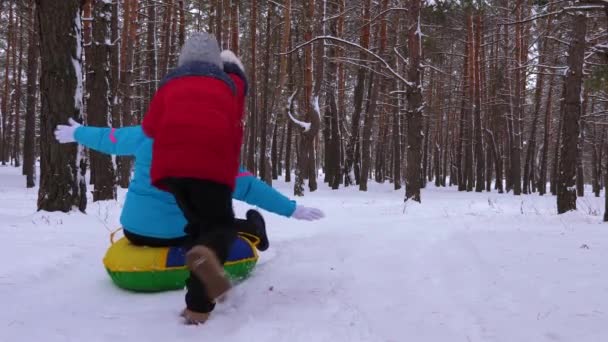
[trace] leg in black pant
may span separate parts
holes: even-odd
[[[187,249],[192,252],[193,248],[203,246],[214,253],[214,256],[207,255],[209,260],[202,260],[191,268],[191,275],[187,282],[186,302],[188,310],[201,313],[207,313],[213,310],[215,295],[221,288],[217,286],[218,282],[223,280],[213,273],[207,272],[205,279],[200,279],[200,272],[192,272],[194,268],[199,266],[204,270],[217,270],[217,266],[212,257],[216,257],[220,267],[223,271],[223,264],[227,258],[231,245],[236,237],[236,231],[234,227],[234,213],[232,207],[232,191],[229,186],[208,181],[193,179],[172,178],[164,180],[170,192],[174,195],[188,222],[185,231],[188,235]]]
[[[257,210],[249,209],[246,214],[246,220],[239,219],[235,219],[235,226],[236,230],[240,233],[245,233],[256,236],[260,240],[256,247],[258,250],[263,251],[267,250],[269,247],[269,241],[266,232],[265,222],[261,214]]]

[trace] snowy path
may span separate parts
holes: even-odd
[[[0,304],[0,341],[414,341],[468,341],[532,342],[549,341],[603,342],[608,340],[608,226],[601,224],[602,198],[587,197],[579,201],[580,211],[559,217],[554,212],[554,198],[533,196],[516,198],[511,195],[459,193],[452,189],[437,190],[432,185],[423,193],[424,204],[408,204],[404,214],[401,191],[393,192],[389,185],[374,186],[367,195],[351,189],[334,192],[324,189],[303,199],[302,203],[322,207],[329,216],[319,224],[291,221],[265,212],[271,240],[271,249],[265,253],[253,276],[235,289],[229,302],[218,307],[207,325],[196,327],[182,326],[178,315],[183,306],[183,293],[132,294],[113,287],[100,262],[108,245],[108,230],[117,227],[121,203],[90,204],[88,215],[34,213],[36,191],[22,189],[22,178],[12,169],[0,168]],[[278,182],[277,187],[288,195],[290,185]],[[238,203],[237,214],[243,214],[247,207]]]

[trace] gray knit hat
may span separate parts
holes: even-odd
[[[216,37],[212,34],[201,32],[195,32],[185,41],[180,53],[178,61],[178,66],[181,66],[189,62],[207,62],[216,65],[222,70],[223,64],[220,55],[220,49]]]

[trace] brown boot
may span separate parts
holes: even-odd
[[[218,300],[222,301],[224,295],[231,287],[230,281],[225,275],[223,266],[219,261],[215,253],[207,247],[202,245],[197,245],[190,250],[186,255],[186,264],[189,270],[195,274],[200,281],[204,284],[209,298],[213,301]]]
[[[182,311],[181,316],[185,319],[185,323],[191,325],[196,325],[205,323],[208,320],[210,313],[202,313],[196,312],[189,310],[187,308]]]

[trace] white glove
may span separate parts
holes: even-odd
[[[75,130],[82,125],[71,118],[68,121],[70,125],[58,125],[54,132],[56,140],[60,143],[68,143],[75,142]]]
[[[300,220],[314,221],[322,218],[325,217],[324,213],[320,210],[316,208],[311,208],[298,205],[295,210],[291,217]]]

